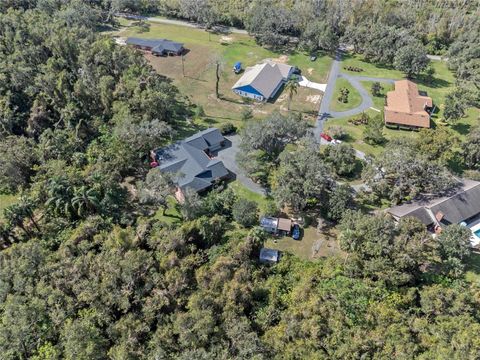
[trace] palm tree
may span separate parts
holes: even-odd
[[[72,195],[73,190],[69,183],[65,179],[59,178],[53,178],[48,182],[47,187],[47,199],[45,203],[45,206],[52,210],[55,215],[59,216],[63,215],[66,216],[71,217],[73,211],[71,201],[73,194]]]
[[[24,222],[25,216],[25,212],[23,208],[17,204],[13,204],[4,209],[4,216],[7,222],[11,228],[18,227],[22,229],[29,239],[32,237],[32,233],[25,227]]]
[[[99,202],[98,195],[97,191],[93,188],[88,188],[84,185],[74,189],[74,195],[71,202],[74,209],[76,209],[77,215],[82,218],[86,213],[92,212],[99,207]]]
[[[288,102],[287,109],[290,110],[291,101],[292,101],[294,95],[296,95],[298,90],[298,80],[296,77],[292,77],[286,82],[285,89],[288,93]]]

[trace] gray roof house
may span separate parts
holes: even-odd
[[[431,228],[431,230],[438,231],[442,228],[451,224],[462,224],[469,226],[474,223],[477,223],[480,217],[480,182],[469,180],[463,180],[462,184],[455,193],[449,196],[439,197],[432,199],[423,199],[406,203],[386,210],[397,221],[406,217],[415,217],[426,226]]]
[[[277,63],[270,61],[266,61],[265,63],[246,68],[245,72],[232,88],[235,93],[241,96],[250,98],[261,101],[266,101],[274,97],[285,81],[287,81],[293,72],[293,67],[289,65],[281,63]]]
[[[211,187],[215,181],[227,177],[229,173],[222,161],[216,159],[211,156],[212,153],[222,148],[225,144],[225,139],[217,128],[209,128],[183,140],[161,149],[155,150],[155,159],[160,170],[175,173],[175,181],[178,186],[178,190],[182,193],[186,188],[190,188],[198,192],[205,190]]]
[[[180,55],[184,51],[184,47],[182,43],[180,43],[165,39],[145,39],[132,37],[128,37],[126,41],[126,45],[131,45],[139,48],[151,51],[154,55],[166,55],[171,54]]]
[[[260,251],[259,259],[261,262],[268,263],[274,263],[278,262],[279,258],[279,251],[274,249],[264,248],[263,247]]]

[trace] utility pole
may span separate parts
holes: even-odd
[[[181,57],[182,67],[182,71],[183,77],[185,77],[184,64],[184,54],[182,54]]]

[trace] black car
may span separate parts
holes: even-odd
[[[296,75],[301,75],[301,69],[299,69],[299,68],[295,66],[294,68],[293,66],[293,71],[292,73]]]

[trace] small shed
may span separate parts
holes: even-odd
[[[264,230],[270,233],[276,233],[278,224],[278,219],[273,217],[262,217],[260,221],[260,225],[263,229]]]
[[[261,262],[268,263],[277,263],[279,259],[279,251],[274,249],[264,248],[263,247],[260,251],[259,259]]]

